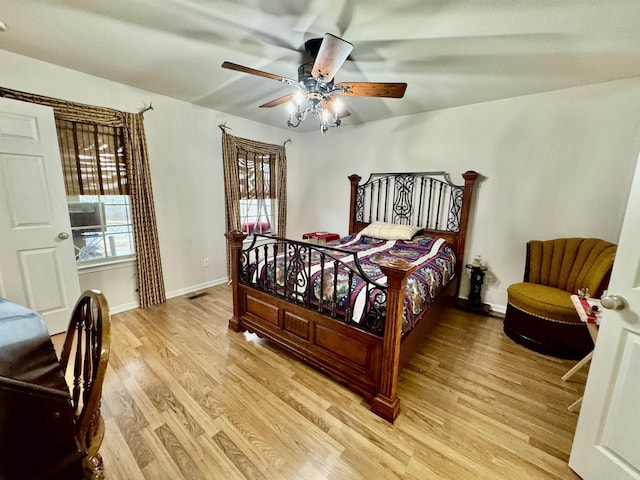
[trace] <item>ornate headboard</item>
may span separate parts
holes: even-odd
[[[446,171],[438,172],[419,172],[373,173],[365,183],[359,184],[361,177],[355,174],[350,176],[351,188],[349,234],[356,233],[374,221],[382,221],[397,224],[407,224],[423,227],[425,235],[432,235],[446,238],[453,244],[457,255],[456,274],[460,274],[464,257],[465,243],[474,183],[479,174],[473,170],[463,173],[464,185],[455,185]]]

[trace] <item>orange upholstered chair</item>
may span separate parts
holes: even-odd
[[[592,238],[560,238],[552,240],[528,242],[524,281],[508,286],[508,303],[504,324],[504,333],[518,343],[535,351],[561,358],[574,359],[582,358],[592,350],[593,342],[585,325],[580,319],[569,297],[579,289],[588,288],[591,296],[599,298],[607,286],[616,253],[616,245],[603,240]]]

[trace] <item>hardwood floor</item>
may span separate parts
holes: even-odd
[[[578,479],[566,464],[578,415],[567,411],[567,406],[582,394],[585,372],[566,383],[560,378],[575,362],[545,357],[518,346],[502,334],[502,320],[450,309],[401,374],[399,385],[402,410],[394,426],[374,416],[360,397],[253,335],[233,333],[226,328],[231,311],[229,286],[224,285],[206,289],[203,296],[174,298],[162,305],[112,316],[112,353],[104,387],[102,410],[106,423],[106,435],[101,450],[108,480],[245,479],[336,479]]]

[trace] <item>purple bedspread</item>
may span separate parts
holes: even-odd
[[[403,259],[417,267],[407,280],[403,313],[403,333],[407,332],[413,328],[421,316],[431,305],[439,293],[451,280],[454,276],[456,258],[452,245],[442,238],[418,236],[409,241],[397,240],[393,241],[383,240],[357,235],[351,235],[331,244],[357,252],[359,261],[362,268],[368,276],[378,282],[386,285],[386,277],[382,273],[378,265],[380,261],[392,261],[399,258]]]
[[[379,334],[383,333],[386,296],[383,289],[376,287],[350,272],[344,265],[326,257],[322,268],[320,264],[320,255],[317,250],[312,250],[310,262],[305,248],[304,253],[295,258],[279,254],[275,263],[271,257],[258,263],[257,273],[255,262],[250,267],[253,280],[267,291],[271,290],[297,301],[302,302],[326,312],[331,311],[339,317]],[[362,271],[379,285],[386,286],[386,276],[381,272],[378,263],[400,258],[416,266],[416,270],[408,277],[403,314],[403,333],[410,331],[437,296],[453,277],[456,260],[452,245],[442,238],[416,236],[411,241],[395,240],[382,240],[355,234],[326,245],[356,253]],[[328,254],[352,267],[354,262],[352,255],[327,250]],[[295,272],[293,282],[291,277],[292,267],[297,260],[306,266]],[[334,268],[337,263],[337,273]]]

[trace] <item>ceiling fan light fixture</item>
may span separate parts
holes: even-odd
[[[407,83],[371,82],[346,82],[335,84],[334,80],[335,74],[348,57],[353,48],[352,44],[334,35],[328,33],[321,39],[312,39],[305,42],[306,51],[316,60],[298,66],[298,81],[252,68],[225,61],[221,67],[282,82],[297,89],[296,93],[289,94],[263,104],[259,108],[268,108],[277,106],[286,102],[289,115],[287,125],[294,128],[299,126],[306,118],[309,112],[318,115],[321,133],[326,133],[330,127],[339,127],[342,119],[351,115],[337,96],[341,95],[392,98],[403,98]]]
[[[310,103],[307,99],[303,97],[302,103],[297,103],[294,98],[288,103],[287,107],[289,111],[289,117],[287,123],[288,126],[292,128],[298,127],[306,118],[307,115],[310,110]]]
[[[329,127],[337,127],[341,125],[340,117],[338,112],[334,111],[324,108],[322,104],[319,104],[317,111],[319,116],[320,122],[320,130],[323,135],[328,131]]]
[[[341,123],[342,107],[341,106],[342,102],[332,101],[333,97],[311,92],[305,97],[302,95],[303,99],[301,103],[296,102],[296,93],[287,104],[287,108],[289,115],[287,125],[292,128],[298,127],[306,118],[310,111],[318,116],[321,133],[325,135],[330,127],[338,127]]]

